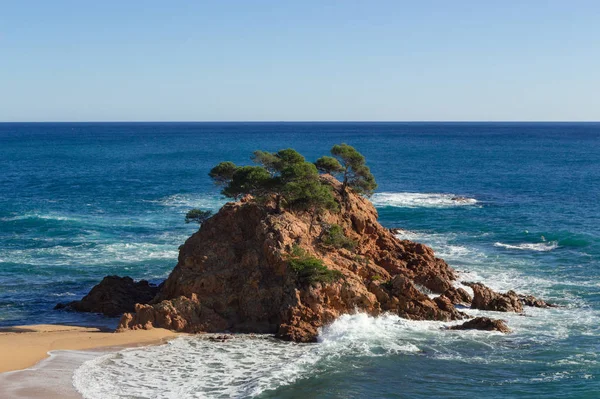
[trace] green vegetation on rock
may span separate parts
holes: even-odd
[[[334,157],[325,156],[318,159],[315,163],[316,167],[322,172],[341,176],[343,185],[343,193],[345,194],[347,188],[351,188],[357,193],[369,196],[372,195],[377,186],[375,179],[365,161],[365,157],[353,147],[347,144],[340,144],[332,146],[331,153]]]
[[[315,211],[322,209],[336,210],[337,206],[330,186],[323,184],[319,178],[319,174],[315,165],[306,161],[304,157],[293,149],[285,149],[274,153],[259,151],[253,153],[252,160],[259,165],[251,166],[237,166],[231,162],[223,162],[214,167],[209,174],[216,184],[223,186],[222,193],[226,197],[238,199],[247,194],[251,195],[259,200],[273,199],[278,213],[284,208]]]
[[[340,173],[344,171],[344,168],[336,158],[328,156],[324,156],[315,161],[315,165],[320,172],[334,175]]]
[[[366,165],[364,156],[347,144],[333,146],[331,152],[334,156],[323,156],[314,163],[309,162],[298,152],[290,148],[275,152],[255,151],[252,156],[254,166],[238,166],[229,161],[220,163],[210,170],[209,175],[216,184],[223,187],[221,193],[228,198],[239,199],[248,194],[260,201],[274,201],[277,212],[281,212],[284,208],[310,212],[315,215],[324,210],[337,211],[339,207],[332,192],[331,186],[320,179],[318,172],[341,176],[344,201],[348,187],[359,194],[370,195],[376,187],[375,179]]]
[[[289,264],[300,282],[305,284],[324,283],[330,283],[338,280],[344,276],[340,271],[327,269],[322,260],[310,255],[298,245],[294,245],[287,258]]]
[[[343,248],[350,250],[353,250],[356,246],[356,242],[345,235],[343,230],[341,226],[336,224],[329,226],[324,232],[321,238],[321,241],[324,245],[338,249]]]

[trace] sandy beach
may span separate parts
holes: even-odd
[[[5,328],[0,329],[0,373],[10,371],[18,370],[30,367],[47,357],[49,351],[62,350],[81,350],[106,347],[146,345],[157,343],[176,337],[178,334],[168,330],[162,329],[140,330],[118,333],[93,327],[84,327],[61,325],[30,325]]]
[[[102,354],[119,350],[125,347],[159,344],[180,335],[168,330],[160,329],[129,331],[121,333],[115,333],[111,330],[94,327],[83,327],[63,325],[28,325],[4,328],[0,329],[0,397],[23,398],[54,398],[69,399],[82,397],[72,386],[72,376],[75,369],[84,362]]]

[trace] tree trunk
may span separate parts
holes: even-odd
[[[343,202],[345,206],[347,202],[347,196],[348,176],[348,170],[346,167],[346,170],[344,172],[344,178],[342,184],[342,202]]]

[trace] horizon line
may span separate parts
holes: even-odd
[[[600,120],[205,120],[128,120],[96,120],[82,121],[56,120],[58,121],[49,120],[47,121],[0,121],[0,124],[31,123],[99,123],[189,123],[282,123],[600,123]]]

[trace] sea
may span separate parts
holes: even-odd
[[[479,281],[501,292],[512,289],[561,305],[550,309],[527,308],[524,315],[464,309],[466,313],[504,319],[514,332],[507,334],[473,331],[445,331],[453,323],[409,321],[390,314],[375,318],[360,313],[346,315],[322,329],[318,344],[285,343],[262,335],[239,335],[223,344],[199,336],[178,338],[164,345],[127,349],[90,358],[75,370],[71,383],[87,398],[600,398],[600,123],[281,123],[0,123],[0,326],[53,323],[115,327],[117,319],[52,309],[58,303],[79,299],[104,276],[115,274],[161,283],[177,263],[178,248],[199,226],[183,222],[185,213],[192,207],[215,211],[226,202],[206,173],[221,160],[250,165],[251,151],[294,148],[311,160],[327,154],[335,143],[348,143],[364,154],[379,186],[372,198],[383,226],[401,229],[398,237],[428,244],[467,281]]]

